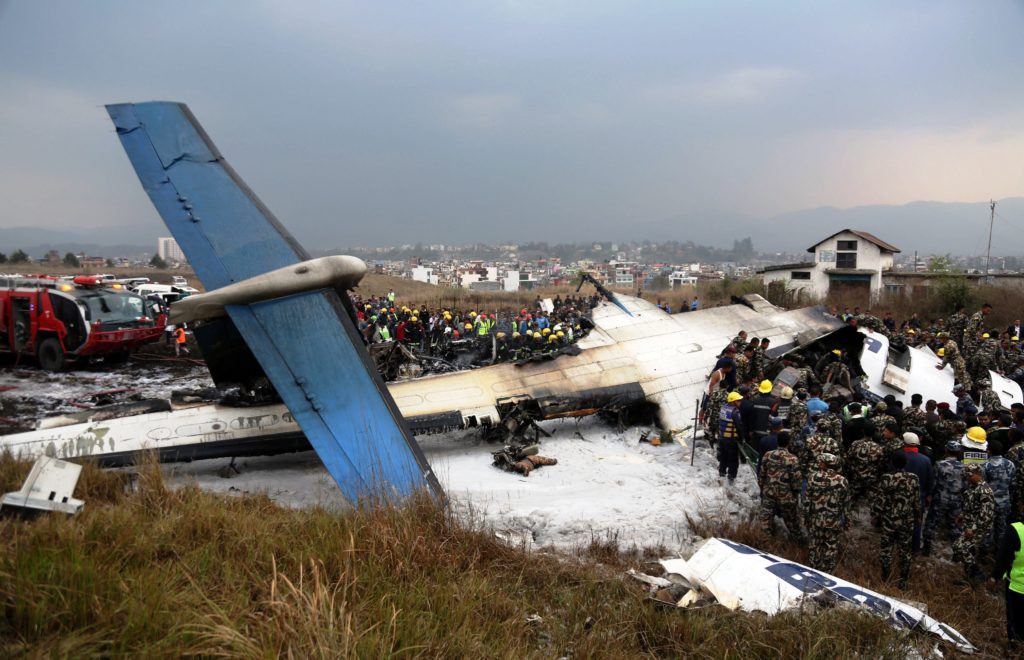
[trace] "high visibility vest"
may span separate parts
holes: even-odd
[[[1016,554],[1009,573],[1009,589],[1017,593],[1024,594],[1024,523],[1020,522],[1015,522],[1011,526],[1017,533],[1021,548]]]
[[[379,326],[379,334],[382,340],[386,341],[390,340],[390,332],[387,326]]]
[[[727,438],[739,438],[738,430],[733,415],[738,414],[738,410],[729,403],[720,410],[719,419],[719,437],[724,439]]]
[[[477,331],[479,336],[484,336],[488,334],[492,325],[488,319],[484,319],[479,321]]]

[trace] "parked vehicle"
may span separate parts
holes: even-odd
[[[16,277],[0,276],[0,351],[34,356],[43,369],[58,372],[70,363],[101,357],[114,361],[127,358],[131,350],[160,338],[166,324],[166,310],[161,305],[130,292],[119,284],[106,285],[93,276],[77,276],[71,282],[47,276]]]

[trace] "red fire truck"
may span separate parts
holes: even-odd
[[[0,276],[0,351],[35,357],[42,368],[51,371],[59,371],[72,362],[89,360],[101,356],[110,361],[124,360],[138,346],[155,341],[161,337],[166,323],[165,310],[158,301],[145,299],[124,289],[120,284],[102,283],[96,277],[78,276],[69,281],[45,276]]]

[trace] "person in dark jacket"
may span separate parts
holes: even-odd
[[[758,393],[750,401],[750,405],[743,408],[743,420],[746,427],[747,435],[746,440],[755,450],[759,447],[762,439],[769,434],[770,426],[770,420],[778,400],[771,394],[773,387],[772,381],[762,380],[758,387]]]
[[[921,533],[922,529],[921,522],[924,512],[930,504],[935,481],[934,476],[934,470],[931,460],[924,455],[920,453],[920,438],[915,432],[905,432],[903,436],[904,450],[907,459],[905,470],[918,476],[920,487],[920,511],[915,523],[913,535],[913,551],[916,555],[921,549]]]

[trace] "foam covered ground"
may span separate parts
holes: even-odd
[[[697,539],[688,529],[686,514],[705,511],[735,515],[751,511],[757,490],[751,469],[742,465],[736,483],[731,486],[719,479],[713,454],[704,442],[699,440],[693,467],[689,466],[690,446],[674,443],[655,447],[639,441],[641,429],[631,428],[620,434],[596,420],[544,422],[552,437],[541,440],[541,454],[559,459],[558,465],[537,469],[527,477],[492,467],[490,453],[498,447],[478,440],[472,430],[418,438],[457,512],[485,524],[510,543],[567,548],[615,538],[625,548],[662,546],[671,551],[689,549]],[[170,482],[182,485],[194,481],[205,489],[223,492],[264,492],[280,503],[292,506],[344,506],[343,498],[313,452],[238,460],[241,474],[226,478],[221,475],[228,459],[214,459],[167,467]]]

